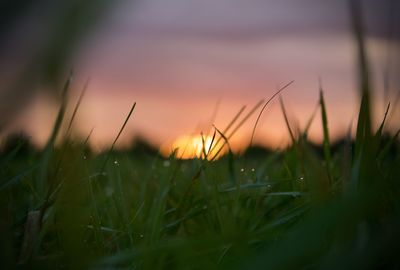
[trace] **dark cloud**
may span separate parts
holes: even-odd
[[[111,36],[118,35],[140,34],[145,35],[186,36],[219,39],[233,39],[243,41],[288,34],[294,34],[298,35],[314,33],[348,33],[350,28],[348,4],[348,0],[323,1],[311,0],[249,0],[245,1],[241,0],[205,0],[201,1],[193,0],[172,0],[168,1],[152,0],[140,1],[130,8],[125,6],[116,13],[113,19],[114,23],[109,23],[108,28]],[[365,0],[361,2],[363,7],[365,23],[369,35],[373,37],[399,39],[399,34],[394,26],[400,23],[398,14],[400,6],[393,0]]]

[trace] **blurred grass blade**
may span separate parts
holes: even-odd
[[[37,187],[36,185],[37,190],[41,196],[46,196],[46,189],[48,168],[50,159],[53,153],[55,143],[58,135],[61,129],[64,118],[65,113],[67,104],[67,98],[73,74],[71,72],[66,82],[62,91],[62,95],[61,104],[57,116],[51,135],[43,151],[43,154],[41,162],[41,166],[39,172],[39,177],[36,183]],[[56,181],[52,177],[51,181]]]
[[[225,128],[223,131],[223,133],[227,133],[234,124],[239,118],[246,108],[246,106],[242,106],[240,109],[229,123]],[[216,142],[213,146],[210,151],[211,152],[218,146],[221,141],[222,137],[218,138]]]
[[[200,133],[200,134],[202,145],[201,143],[201,148],[202,154],[200,154],[200,159],[202,156],[204,160],[205,159],[206,161],[207,157],[206,142],[206,140],[205,140],[203,132]]]
[[[62,147],[61,153],[58,160],[57,164],[55,166],[55,170],[52,176],[53,180],[49,183],[49,187],[48,187],[44,205],[46,205],[50,196],[53,192],[53,189],[56,184],[56,180],[60,171],[62,162],[63,162],[67,149],[69,145],[67,144],[63,144]],[[74,121],[81,103],[89,83],[89,79],[88,79],[85,84],[83,89],[74,108],[73,113],[70,120],[67,128],[65,134],[65,140],[68,140],[71,130]]]
[[[384,117],[379,128],[375,134],[375,137],[378,139],[380,139],[382,136],[384,128],[385,123],[390,109],[390,102],[389,102],[386,109],[384,116]]]
[[[66,137],[68,137],[69,133],[70,132],[74,121],[77,114],[78,110],[79,109],[84,96],[88,87],[90,80],[91,79],[87,79],[84,86],[82,91],[81,92],[77,102],[75,106],[70,120],[66,131]]]
[[[237,132],[240,128],[254,113],[264,102],[264,100],[260,100],[245,116],[237,125],[234,129],[226,138],[229,139]]]
[[[315,107],[309,119],[310,120],[308,120],[303,133],[303,137],[306,138],[308,137],[308,133],[311,126],[314,120],[316,115],[317,115],[318,110],[320,107],[319,101],[318,103]]]
[[[38,236],[40,229],[40,211],[30,211],[27,216],[27,219],[25,225],[24,236],[20,254],[18,263],[23,264],[27,262],[31,257],[34,250],[35,243],[38,237]]]
[[[260,100],[244,117],[236,126],[230,133],[229,135],[225,137],[226,139],[222,145],[218,150],[217,152],[219,153],[223,148],[225,146],[225,142],[231,138],[242,126],[251,116],[259,107],[263,104],[264,100]],[[227,126],[231,126],[231,123],[234,124],[242,112],[243,111],[241,110],[245,108],[243,106],[242,108],[237,115],[234,117],[234,121],[230,121],[232,122]],[[220,141],[219,139],[215,145],[216,148],[218,144],[219,140]],[[227,132],[222,132],[225,133]]]
[[[320,97],[321,115],[323,131],[323,147],[324,155],[328,177],[330,181],[330,184],[332,184],[332,178],[330,170],[331,164],[331,159],[330,142],[328,124],[326,108],[324,98],[322,87],[320,84]]]
[[[229,142],[228,138],[224,135],[224,133],[219,130],[214,124],[213,126],[218,133],[224,141],[224,143],[217,151],[211,159],[211,160],[215,160],[218,156],[226,144],[228,147],[229,153],[231,156],[232,152]]]
[[[380,160],[385,159],[383,158],[387,157],[389,152],[392,148],[398,141],[399,136],[400,132],[400,130],[398,130],[395,134],[395,135],[391,137],[391,138],[387,143],[382,149],[379,154],[377,159]]]
[[[291,128],[287,114],[283,100],[281,96],[279,96],[279,98],[281,110],[283,114],[285,122],[286,125],[291,139],[293,145],[294,145],[296,141],[292,130]]]
[[[111,153],[114,149],[115,145],[127,124],[136,106],[136,102],[134,102],[123,124],[120,129],[111,146],[107,153],[102,166],[100,170],[100,174],[101,176],[104,171],[105,167],[110,157]]]
[[[86,147],[89,141],[94,130],[94,128],[92,128],[83,142],[83,147]]]
[[[52,131],[52,133],[49,139],[45,148],[45,152],[47,151],[54,146],[57,135],[58,135],[61,128],[65,113],[66,108],[68,101],[68,94],[72,80],[73,76],[72,72],[71,72],[64,86],[62,93],[61,101],[61,105]]]
[[[363,22],[362,18],[360,1],[356,0],[349,0],[353,31],[356,40],[356,44],[358,55],[358,62],[359,82],[361,101],[359,113],[358,120],[356,135],[356,147],[355,152],[357,157],[361,154],[362,148],[366,146],[371,137],[371,116],[370,95],[369,70],[364,40]]]
[[[26,176],[30,174],[36,170],[39,166],[39,164],[36,164],[24,170],[10,179],[7,180],[1,183],[0,188],[0,192],[9,187],[14,185],[18,183]]]
[[[237,180],[235,173],[235,161],[233,153],[229,142],[225,135],[214,125],[215,130],[216,130],[221,137],[225,142],[228,147],[228,168],[229,178],[231,183],[237,184],[239,183]],[[214,160],[218,155],[222,148],[217,151],[213,158]]]

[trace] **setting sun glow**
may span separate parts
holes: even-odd
[[[164,156],[168,156],[175,152],[175,157],[182,159],[205,158],[205,155],[208,160],[215,159],[214,156],[217,155],[217,159],[225,153],[225,147],[220,151],[219,149],[223,146],[223,142],[220,139],[219,144],[217,139],[212,140],[214,139],[210,136],[192,135],[183,135],[185,136],[178,137],[173,143],[166,146],[161,147],[161,152]]]

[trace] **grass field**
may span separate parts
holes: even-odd
[[[321,90],[318,116],[311,121],[321,121],[324,135],[323,144],[317,147],[307,139],[307,129],[296,133],[287,119],[283,100],[281,105],[292,141],[291,147],[281,151],[267,151],[253,147],[241,156],[229,152],[228,133],[241,123],[238,119],[227,132],[214,129],[211,147],[224,148],[227,154],[213,161],[209,149],[203,149],[203,158],[183,160],[172,154],[168,159],[146,150],[116,151],[113,144],[107,152],[92,154],[85,140],[79,142],[67,140],[60,144],[55,143],[59,136],[69,137],[75,114],[69,119],[65,118],[66,98],[63,99],[53,132],[46,146],[40,150],[32,150],[21,140],[8,147],[0,156],[0,264],[2,269],[121,269],[375,269],[400,269],[398,249],[400,241],[400,152],[398,138],[399,132],[393,134],[385,131],[385,116],[381,115],[382,123],[376,130],[371,121],[371,100],[362,34],[355,15],[355,30],[359,54],[360,84],[360,107],[355,138],[348,136],[334,145],[329,138],[329,117]],[[134,105],[119,131],[115,143],[134,110]],[[68,92],[68,81],[64,93]]]
[[[209,157],[183,161],[173,156],[168,158],[146,151],[120,152],[112,150],[99,154],[93,154],[84,142],[65,142],[61,145],[53,146],[65,111],[61,108],[54,132],[45,149],[36,152],[18,141],[3,154],[1,160],[1,225],[2,265],[11,268],[15,267],[44,269],[65,268],[78,269],[82,268],[183,269],[259,268],[276,269],[318,268],[341,269],[346,268],[395,269],[400,267],[396,248],[400,239],[400,200],[400,155],[397,137],[383,132],[385,123],[375,132],[370,132],[370,119],[365,113],[369,109],[361,107],[356,139],[347,138],[334,146],[329,142],[328,123],[323,96],[321,91],[320,110],[325,135],[323,146],[317,147],[308,141],[306,131],[293,138],[293,144],[287,150],[271,152],[253,148],[240,157],[230,153],[213,162]],[[224,134],[215,132],[214,146],[227,147]]]

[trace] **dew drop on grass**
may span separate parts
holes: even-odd
[[[252,168],[251,171],[254,172],[255,172],[255,168]]]
[[[116,160],[115,159],[114,164],[117,166],[119,166],[119,162]]]
[[[245,170],[246,169],[242,168],[241,167],[240,172],[244,172]]]
[[[181,165],[181,171],[184,172],[186,171],[186,165],[182,164],[184,165]]]
[[[170,161],[169,160],[165,160],[163,163],[164,168],[165,167],[169,167],[170,165]]]
[[[113,192],[114,192],[112,188],[108,186],[105,188],[105,193],[107,197],[108,197],[112,196]]]

